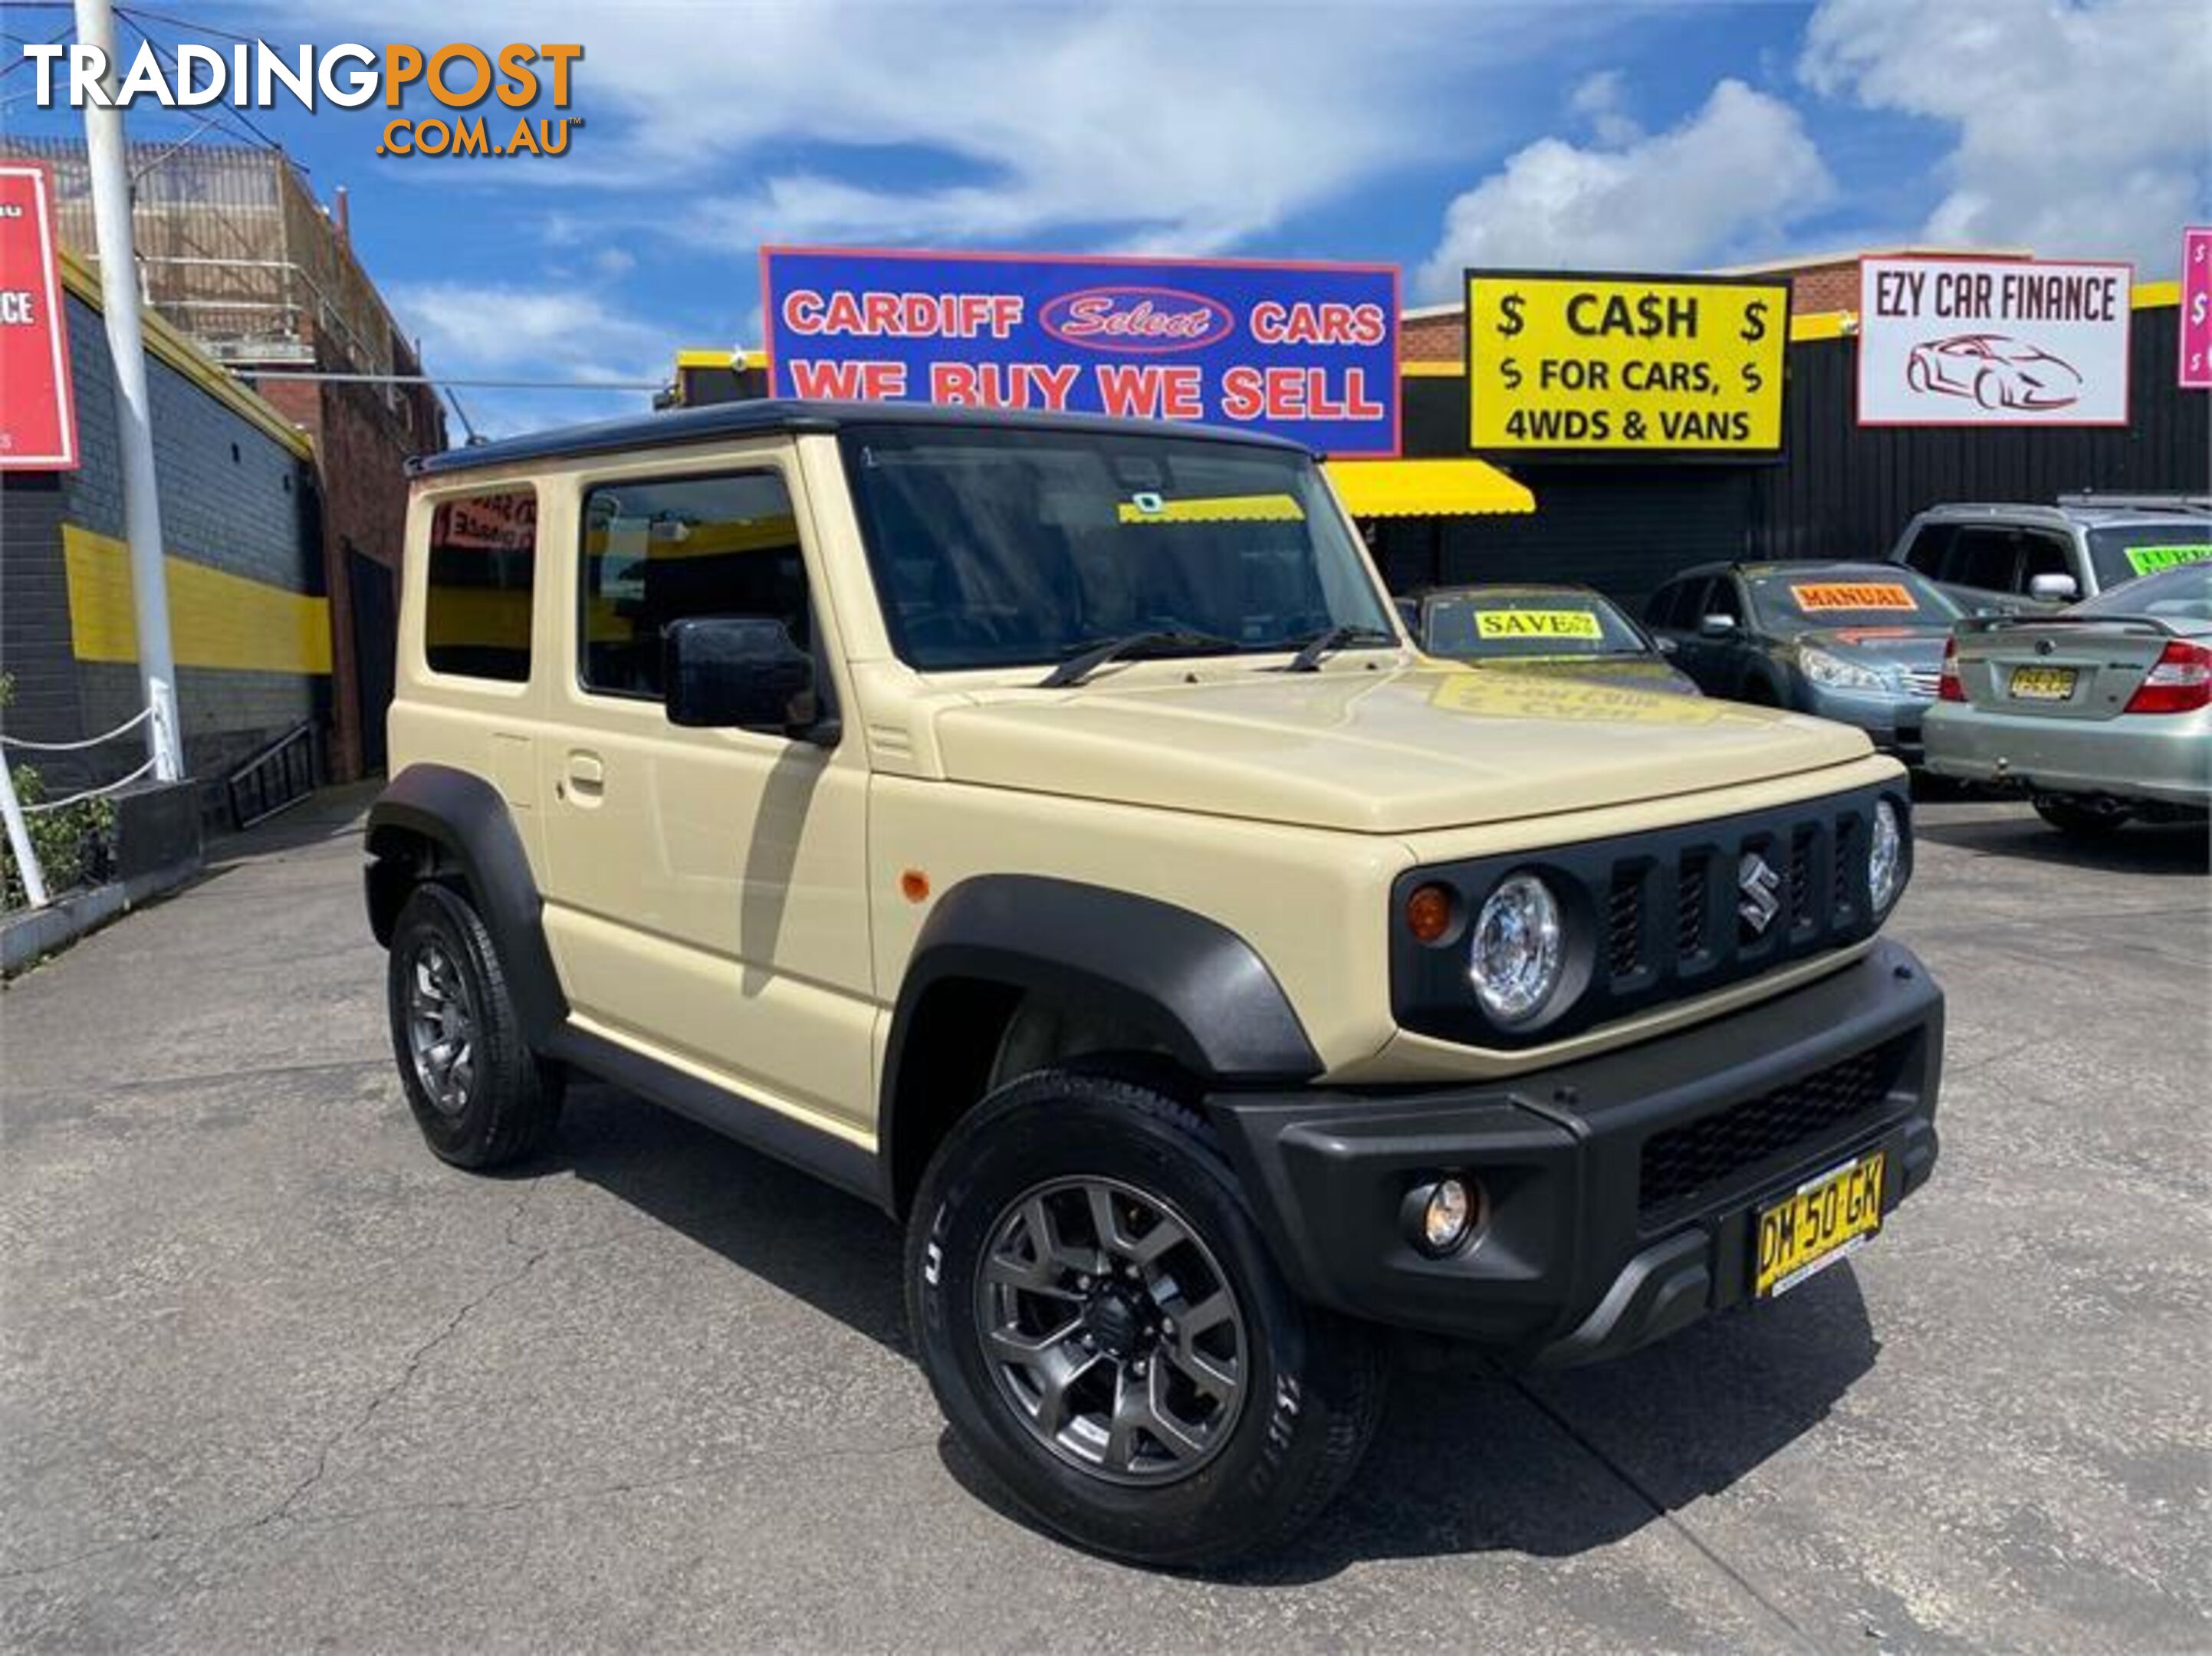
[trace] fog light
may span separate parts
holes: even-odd
[[[1445,1176],[1410,1191],[1404,1206],[1404,1217],[1413,1244],[1427,1255],[1441,1257],[1457,1249],[1471,1233],[1479,1210],[1475,1188],[1458,1176]]]

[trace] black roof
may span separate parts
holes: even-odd
[[[410,476],[441,475],[514,463],[625,450],[693,444],[773,433],[829,432],[855,423],[968,427],[1192,438],[1309,452],[1304,446],[1266,434],[1149,421],[896,402],[849,402],[757,398],[650,414],[568,427],[416,458],[408,464]]]

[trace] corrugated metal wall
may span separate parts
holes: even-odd
[[[1768,464],[1508,464],[1537,494],[1534,517],[1401,521],[1377,525],[1376,549],[1394,586],[1437,580],[1560,579],[1585,582],[1636,604],[1678,569],[1702,560],[1732,557],[1881,557],[1911,514],[1930,504],[1971,500],[2047,501],[2074,490],[2202,493],[2212,488],[2212,393],[2183,391],[2175,385],[2177,306],[2141,308],[2133,314],[2130,423],[2124,428],[1863,429],[1856,424],[1856,341],[1846,338],[1799,343],[1790,348],[1785,459]],[[1420,375],[1402,380],[1407,455],[1437,457],[1466,453],[1464,379]]]

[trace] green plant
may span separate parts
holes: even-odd
[[[56,810],[26,813],[25,824],[50,896],[103,878],[112,863],[114,809],[106,799],[91,799]],[[27,897],[12,846],[0,834],[0,912],[27,907]],[[44,802],[47,791],[37,770],[28,767],[10,766],[10,773],[20,804],[27,807]],[[0,672],[0,709],[12,700],[12,676]]]

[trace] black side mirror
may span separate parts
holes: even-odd
[[[667,718],[674,725],[704,728],[744,728],[817,741],[823,734],[812,658],[795,644],[783,622],[765,617],[708,616],[683,619],[669,624],[663,634],[663,676]]]

